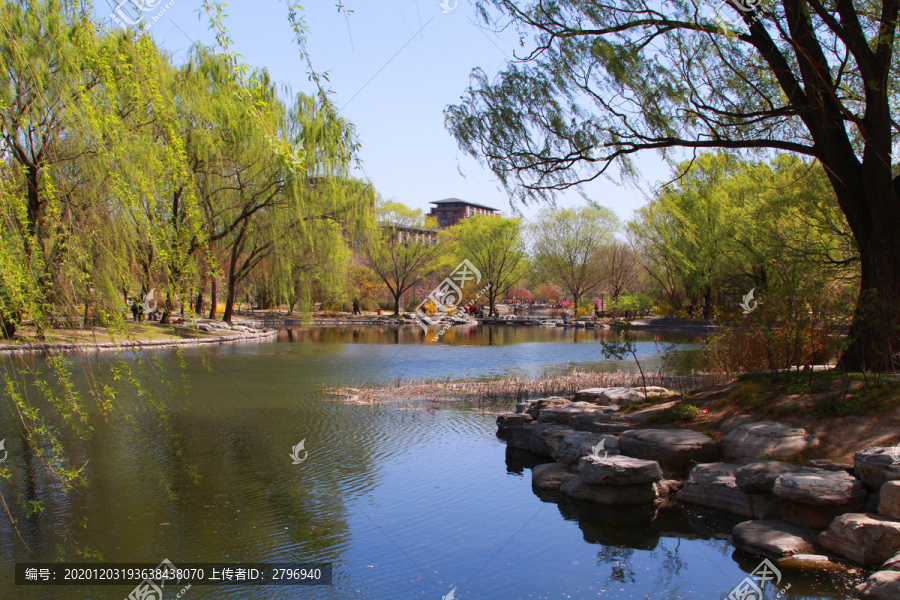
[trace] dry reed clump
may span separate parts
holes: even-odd
[[[515,378],[484,381],[413,380],[380,386],[367,386],[356,388],[328,388],[325,393],[346,397],[348,402],[364,404],[393,399],[428,399],[511,400],[517,401],[550,396],[568,396],[581,389],[615,387],[642,388],[641,374],[622,372],[585,372],[574,370],[563,375],[547,376],[533,379]],[[647,386],[659,386],[675,391],[684,392],[702,387],[724,383],[733,378],[726,373],[696,373],[689,375],[673,375],[661,373],[647,373]]]

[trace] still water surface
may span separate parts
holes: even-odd
[[[278,342],[186,351],[182,368],[174,353],[163,353],[154,370],[190,387],[186,395],[164,392],[160,398],[170,412],[167,432],[156,412],[130,388],[123,388],[118,399],[135,418],[132,426],[121,418],[97,429],[89,441],[75,443],[74,463],[84,466],[90,485],[76,494],[62,495],[21,442],[10,411],[0,413],[0,437],[6,436],[12,484],[0,481],[0,490],[14,506],[18,495],[45,498],[49,510],[37,517],[19,517],[18,527],[32,553],[27,553],[5,516],[0,521],[0,598],[124,600],[131,587],[15,587],[11,569],[15,562],[55,561],[57,545],[79,549],[112,562],[314,562],[334,562],[334,585],[326,587],[240,587],[194,586],[181,597],[185,600],[288,599],[441,599],[453,590],[456,599],[579,598],[634,599],[641,598],[724,599],[759,561],[736,556],[727,541],[715,537],[730,526],[709,514],[612,510],[534,494],[529,481],[534,457],[510,451],[496,436],[493,416],[458,406],[411,405],[405,402],[375,406],[344,405],[321,388],[413,378],[532,376],[568,365],[594,369],[633,368],[633,363],[602,362],[598,339],[604,332],[529,328],[449,331],[439,344],[424,343],[418,327],[397,328],[303,329],[282,332]],[[831,581],[814,581],[786,572],[782,584],[792,583],[786,598],[847,598]],[[652,370],[660,365],[662,346],[648,333],[639,345],[639,358]],[[697,351],[700,339],[667,335],[657,341],[681,343],[684,350]],[[307,461],[293,466],[289,451],[303,439],[309,453]],[[193,483],[183,465],[194,466],[202,477]],[[113,357],[100,355],[101,368],[109,369]]]

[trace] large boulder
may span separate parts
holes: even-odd
[[[568,465],[576,465],[582,457],[590,455],[597,446],[602,444],[602,449],[598,449],[600,455],[607,454],[618,454],[619,449],[618,438],[612,435],[596,434],[583,431],[573,431],[563,437],[557,449],[556,460],[561,463]]]
[[[758,461],[742,466],[735,471],[735,482],[744,491],[751,494],[770,494],[777,478],[784,474],[798,471],[800,467],[779,461],[764,460],[766,461]]]
[[[570,425],[571,421],[574,417],[593,413],[593,410],[585,410],[584,408],[573,405],[568,406],[541,410],[538,416],[538,423],[552,423],[566,425]]]
[[[722,463],[697,464],[692,470],[688,479],[681,490],[675,496],[676,500],[686,503],[715,509],[751,518],[761,517],[768,501],[762,496],[752,496],[739,488],[734,480],[738,465]]]
[[[587,456],[581,458],[579,462],[579,471],[582,481],[587,484],[607,486],[630,486],[636,484],[656,483],[662,479],[663,475],[657,462],[621,456],[612,456],[599,461]]]
[[[575,393],[573,400],[576,401],[588,402],[599,405],[624,405],[635,402],[641,401],[645,398],[643,393],[637,390],[628,388],[591,388],[580,390]]]
[[[715,442],[709,437],[696,431],[681,429],[641,429],[624,432],[620,438],[620,452],[625,455],[658,462],[664,470],[685,472],[695,464],[713,462],[716,457]]]
[[[777,478],[772,491],[774,496],[787,501],[824,507],[842,508],[844,512],[858,511],[865,506],[867,491],[859,480],[844,471],[831,471],[804,468],[795,472],[787,473]]]
[[[509,427],[515,425],[524,425],[530,423],[533,419],[531,415],[522,413],[502,412],[497,414],[496,421],[499,432],[504,432]]]
[[[817,438],[800,428],[794,428],[780,423],[764,421],[755,423],[748,423],[736,426],[730,431],[722,442],[721,449],[725,458],[736,462],[747,463],[765,458],[782,461],[789,461],[801,453],[815,446],[818,442]]]
[[[848,513],[835,518],[828,530],[821,533],[818,538],[819,545],[833,553],[865,566],[879,566],[900,552],[900,522],[876,515],[857,513]]]
[[[521,450],[531,450],[531,438],[532,432],[537,425],[531,424],[524,425],[513,425],[506,428],[505,437],[507,446]]]
[[[573,431],[569,428],[564,426],[553,424],[539,424],[533,427],[530,443],[530,450],[534,453],[543,456],[554,458],[556,455],[558,447],[563,437]]]
[[[571,425],[574,429],[594,433],[619,434],[634,428],[631,424],[622,421],[622,418],[616,415],[603,413],[592,413],[573,417],[571,421]]]
[[[881,487],[878,508],[878,513],[893,519],[900,520],[900,481],[888,481]]]
[[[737,525],[732,532],[732,540],[735,547],[746,552],[762,555],[772,558],[778,558],[800,554],[812,554],[815,550],[815,537],[812,531],[779,521],[766,521],[759,520],[743,522]]]
[[[588,501],[603,505],[643,505],[656,503],[658,499],[657,487],[652,483],[647,483],[631,485],[599,485],[587,484],[579,475],[568,481],[560,487],[560,492],[572,498]]]
[[[874,573],[864,582],[856,587],[856,590],[859,598],[865,600],[897,600],[900,596],[900,572],[896,571],[879,571]]]
[[[569,471],[565,465],[558,463],[548,463],[535,466],[532,469],[532,486],[538,489],[549,491],[558,491],[563,484],[576,476],[576,474]]]
[[[749,415],[736,415],[731,417],[722,423],[719,428],[720,432],[725,435],[728,435],[732,430],[741,425],[756,422],[756,417]]]
[[[886,481],[900,480],[900,452],[894,447],[870,447],[854,454],[854,472],[857,478],[861,480],[865,486],[874,491],[878,491]]]

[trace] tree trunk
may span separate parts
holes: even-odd
[[[217,278],[213,277],[211,284],[211,294],[210,299],[211,303],[210,310],[208,318],[212,320],[216,319],[218,297],[217,296]]]
[[[235,266],[233,260],[229,268],[226,301],[223,317],[223,321],[231,324],[234,312],[235,300],[236,277],[234,270]]]
[[[399,312],[400,298],[401,294],[395,294],[394,297],[394,311],[393,315],[395,316],[399,316]]]
[[[900,229],[895,229],[890,235],[871,237],[880,239],[858,240],[861,264],[860,292],[848,338],[848,344],[838,363],[839,368],[849,371],[894,371],[900,366],[900,277]],[[886,219],[896,220],[896,215],[882,215]]]

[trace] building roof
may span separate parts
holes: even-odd
[[[456,198],[450,198],[442,200],[434,201],[429,204],[441,205],[455,203],[461,203],[465,205],[497,212],[499,212],[499,209],[493,208],[488,206],[482,205],[475,203]]]

